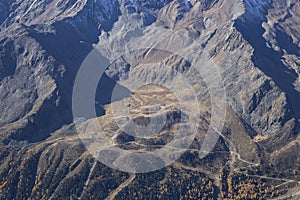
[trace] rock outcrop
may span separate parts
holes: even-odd
[[[241,0],[93,0],[31,0],[25,1],[10,0],[0,2],[0,163],[0,199],[104,199],[112,196],[118,199],[148,198],[155,199],[174,198],[197,199],[266,199],[297,196],[295,192],[300,181],[298,158],[299,154],[300,86],[300,2],[296,0],[285,1]],[[179,105],[169,93],[149,89],[150,98],[144,94],[134,93],[139,96],[130,100],[135,122],[143,126],[166,112],[168,116],[167,124],[159,135],[143,139],[126,134],[112,119],[111,107],[123,100],[111,101],[112,90],[116,85],[126,91],[125,100],[136,84],[148,82],[170,84],[176,82],[180,73],[186,77],[201,105],[193,103],[190,96],[182,96],[195,110],[186,109],[200,121],[196,136],[186,153],[171,166],[149,174],[133,175],[115,170],[97,162],[85,147],[77,134],[72,111],[72,91],[77,72],[85,59],[93,49],[97,49],[111,61],[100,82],[95,101],[98,119],[105,128],[105,134],[110,137],[112,144],[131,151],[154,150],[146,145],[165,145],[174,138],[177,126],[182,123],[188,127],[189,123],[177,118],[182,113],[178,111]],[[207,157],[200,159],[198,153],[212,120],[216,119],[212,115],[215,104],[211,100],[213,83],[208,83],[202,75],[211,69],[209,65],[193,66],[195,60],[204,58],[217,66],[216,76],[220,75],[226,97],[217,99],[226,109],[226,117],[218,142]],[[200,182],[208,187],[198,190]],[[193,117],[184,112],[185,120]],[[177,53],[162,51],[163,47]],[[160,107],[152,102],[167,104]],[[156,191],[150,195],[148,190]],[[172,191],[170,196],[165,191]]]

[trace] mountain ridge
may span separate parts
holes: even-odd
[[[279,197],[297,199],[300,177],[299,172],[299,107],[299,72],[300,4],[297,0],[279,1],[246,0],[237,2],[233,0],[172,1],[168,0],[155,1],[149,0],[90,1],[86,0],[22,1],[0,1],[0,43],[3,47],[0,51],[0,141],[0,199],[103,199],[113,196],[117,199],[150,198],[189,199],[201,198],[206,199],[271,199]],[[80,140],[72,116],[72,91],[77,72],[88,54],[97,48],[104,50],[111,62],[102,81],[108,88],[98,88],[95,107],[98,112],[98,117],[104,127],[104,134],[121,149],[145,151],[145,145],[164,144],[169,141],[178,122],[175,102],[159,114],[166,112],[169,116],[166,129],[156,137],[141,139],[127,135],[112,120],[110,107],[118,103],[106,101],[112,86],[118,85],[125,87],[140,80],[166,81],[171,83],[179,72],[189,78],[199,100],[199,129],[189,149],[172,165],[151,173],[131,175],[107,167],[93,157]],[[217,143],[207,157],[200,159],[198,154],[211,121],[212,107],[209,85],[196,73],[196,67],[174,55],[157,50],[160,45],[175,51],[179,46],[182,54],[190,61],[207,52],[209,61],[218,66],[226,94],[225,104],[226,110],[225,124]],[[132,100],[132,112],[141,112],[134,120],[142,124],[156,115],[146,112],[147,105],[136,106],[141,102],[148,102],[141,87]],[[125,49],[146,46],[155,42],[150,51],[138,51],[133,60]],[[161,90],[154,87],[150,91],[150,97],[164,100],[159,95]],[[117,160],[121,164],[125,157],[120,154]],[[119,60],[113,60],[119,53],[124,53]],[[210,69],[206,66],[199,66],[200,71]],[[195,187],[207,183],[207,188]],[[146,188],[151,188],[154,192],[150,194]]]

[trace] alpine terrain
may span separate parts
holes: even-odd
[[[0,0],[0,200],[46,199],[81,199],[94,200],[115,199],[241,199],[245,200],[268,199],[300,199],[300,10],[300,1],[295,0]]]

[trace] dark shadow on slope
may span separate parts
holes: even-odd
[[[6,1],[2,0],[4,1],[0,1],[0,25],[2,25],[2,24],[8,17],[12,9],[11,7],[13,3],[13,0],[4,0]]]
[[[17,63],[16,53],[15,52],[16,50],[14,46],[13,41],[8,39],[3,39],[5,40],[0,41],[1,46],[0,53],[0,81],[2,81],[5,77],[10,76],[14,74],[16,69]],[[20,51],[22,50],[17,50]]]
[[[120,9],[120,5],[118,1],[115,3],[117,4],[114,8],[111,15],[109,16],[104,12],[103,12],[104,18],[107,20],[103,20],[101,23],[101,27],[104,31],[108,32],[112,30],[114,23],[115,22],[116,22],[121,14],[122,14]],[[105,11],[106,8],[101,4],[101,1],[94,1],[95,0],[89,2],[89,3],[92,9],[88,12],[92,12],[89,14],[91,15],[90,18],[94,20],[97,18],[97,14],[99,17],[99,13],[94,12],[97,10],[100,11],[102,10]]]
[[[109,104],[115,101],[118,101],[128,97],[132,94],[129,89],[126,88],[117,83],[116,81],[104,74],[101,78],[98,85],[96,96],[96,101],[97,101],[103,105]],[[116,90],[115,96],[113,98],[112,95],[113,90]]]
[[[47,72],[55,79],[57,86],[56,91],[52,94],[50,98],[43,102],[42,108],[32,117],[25,127],[18,131],[18,133],[14,134],[12,139],[21,140],[26,140],[30,142],[37,142],[45,139],[50,136],[50,134],[62,126],[73,122],[71,105],[72,99],[72,88],[77,71],[84,59],[92,49],[92,44],[98,42],[98,38],[99,32],[94,24],[88,23],[75,27],[66,22],[58,22],[52,25],[52,29],[55,30],[55,33],[46,31],[45,33],[43,30],[48,28],[47,25],[38,25],[27,27],[26,28],[32,38],[34,38],[42,47],[45,51],[44,56],[46,60],[51,56],[55,59],[53,62],[54,68],[52,72]],[[65,72],[61,72],[61,66],[64,65],[66,70]],[[46,68],[50,66],[42,66]],[[56,103],[58,99],[60,103]]]
[[[300,51],[297,45],[293,43],[292,38],[285,33],[285,32],[278,30],[276,32],[276,39],[278,43],[278,44],[281,48],[285,49],[288,54],[293,54],[299,57],[300,57]]]
[[[72,94],[73,86],[77,72],[82,63],[87,56],[93,49],[92,44],[98,43],[98,37],[100,33],[96,25],[92,20],[87,23],[83,24],[76,26],[76,27],[66,22],[58,22],[52,25],[52,26],[56,33],[45,33],[37,31],[45,29],[42,25],[26,27],[31,37],[35,39],[43,48],[45,51],[45,56],[46,60],[50,56],[55,57],[54,65],[56,66],[51,75],[56,81],[57,87],[56,91],[43,104],[41,109],[32,117],[25,127],[17,131],[11,138],[17,140],[25,140],[31,142],[37,142],[45,139],[50,136],[50,134],[64,125],[69,124],[73,122],[72,107]],[[101,87],[98,95],[102,97],[96,100],[104,101],[99,103],[103,105],[109,103],[112,88],[116,87],[116,82],[105,76],[102,81],[104,81],[103,85],[106,92],[101,93]],[[95,105],[99,117],[99,115],[105,114],[104,108]],[[61,65],[65,65],[66,72],[61,72]]]
[[[257,67],[273,80],[279,88],[287,94],[289,105],[291,105],[292,116],[287,116],[288,119],[283,119],[282,123],[284,123],[288,120],[292,117],[300,118],[300,108],[299,104],[300,100],[300,94],[295,88],[293,84],[298,78],[296,73],[292,70],[287,67],[283,64],[282,59],[283,53],[275,51],[273,49],[266,47],[266,41],[263,37],[263,34],[265,31],[261,25],[262,22],[247,24],[242,17],[235,21],[235,25],[236,29],[243,34],[243,36],[250,44],[254,49],[254,55],[252,60],[256,67]],[[292,53],[295,53],[295,49],[289,42],[285,41],[279,41],[279,44],[284,45],[281,47],[286,49]],[[279,34],[278,39],[285,39],[286,37],[284,34]]]

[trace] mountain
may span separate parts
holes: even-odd
[[[300,85],[300,2],[296,0],[237,0],[68,0],[38,1],[0,0],[0,136],[0,199],[299,199],[300,167],[299,153]],[[94,129],[94,123],[99,124],[101,134]],[[128,125],[128,115],[133,123]]]

